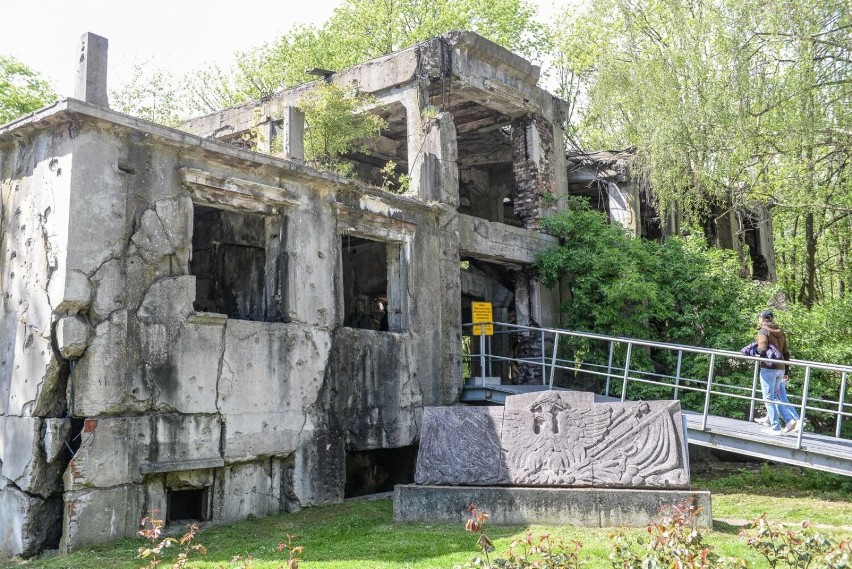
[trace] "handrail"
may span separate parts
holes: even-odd
[[[756,403],[767,403],[759,389],[759,370],[761,361],[777,364],[778,360],[743,355],[739,352],[591,333],[497,322],[464,324],[467,329],[476,325],[482,333],[479,344],[480,373],[484,387],[487,360],[489,371],[492,362],[512,362],[540,369],[541,384],[553,388],[556,369],[583,373],[589,376],[605,378],[604,394],[609,397],[612,379],[621,380],[620,400],[626,400],[629,382],[668,387],[673,390],[673,398],[677,399],[685,393],[703,393],[701,429],[706,430],[712,398],[717,397],[749,401],[748,420],[753,420]],[[801,396],[790,395],[790,406],[797,408],[802,423],[810,412],[836,416],[834,438],[841,438],[842,426],[845,418],[852,418],[852,402],[846,402],[847,379],[852,370],[852,366],[804,360],[790,359],[784,365],[806,369]],[[493,343],[486,345],[484,332],[487,324],[493,325],[494,334],[498,336],[527,332],[540,343],[540,354],[526,353],[526,358],[492,353]],[[608,343],[607,358],[595,361],[578,361],[558,357],[561,337],[572,337]],[[637,347],[666,350],[677,354],[677,363],[674,375],[632,368],[633,352]],[[753,365],[754,370],[751,385],[737,385],[720,381],[716,368],[719,360],[737,360]],[[817,371],[841,374],[840,387],[837,400],[816,397],[809,393],[813,372]],[[708,369],[706,378],[688,377],[684,375],[684,354],[707,357]],[[624,363],[616,362],[616,345],[623,346]],[[802,443],[802,429],[799,429],[795,447],[800,450]],[[552,339],[548,358],[548,337]]]

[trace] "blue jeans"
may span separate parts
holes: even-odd
[[[779,392],[784,373],[784,369],[773,369],[761,368],[759,374],[760,374],[762,394],[764,400],[766,400],[765,405],[770,423],[770,427],[775,430],[781,430],[779,418],[780,418],[779,404]]]
[[[779,383],[778,394],[778,398],[779,402],[778,407],[780,417],[787,425],[793,420],[799,421],[799,415],[795,407],[790,404],[787,394],[787,388],[786,390],[787,381],[783,381],[783,374],[782,379]]]

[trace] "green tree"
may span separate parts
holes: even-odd
[[[346,163],[340,157],[361,140],[377,136],[386,125],[385,121],[379,116],[364,111],[364,106],[373,102],[371,97],[353,91],[347,92],[335,84],[322,82],[302,97],[299,104],[305,115],[305,152],[307,161],[321,168],[335,170],[344,174],[350,173]]]
[[[676,208],[690,221],[699,222],[714,208],[725,209],[760,202],[771,207],[779,253],[779,279],[789,296],[809,306],[827,294],[842,294],[849,272],[843,247],[848,238],[850,204],[849,145],[852,132],[852,21],[846,0],[713,0],[698,3],[685,0],[603,0],[591,4],[557,40],[563,89],[585,103],[574,139],[580,147],[636,147],[639,169],[649,184],[661,209]]]
[[[110,102],[113,109],[150,121],[171,126],[177,126],[188,117],[180,84],[172,74],[164,70],[154,68],[146,63],[134,65],[131,69],[130,77],[119,89],[110,91]]]
[[[0,124],[4,124],[18,117],[38,109],[56,99],[57,96],[50,84],[37,73],[13,57],[0,55]]]

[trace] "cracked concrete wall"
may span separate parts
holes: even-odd
[[[89,292],[76,274],[68,274],[63,262],[67,249],[72,128],[50,134],[36,133],[23,137],[20,144],[3,146],[0,150],[0,322],[0,550],[13,554],[30,555],[58,541],[61,506],[61,486],[59,478],[67,460],[61,440],[68,425],[63,419],[66,409],[65,392],[68,367],[56,349],[52,332],[61,322],[59,315],[73,312],[86,303]]]
[[[167,510],[169,489],[203,488],[210,498],[209,515],[220,521],[287,511],[343,499],[346,449],[402,448],[416,441],[423,405],[451,402],[458,392],[451,372],[458,365],[446,346],[451,332],[434,333],[458,319],[456,298],[447,299],[434,266],[451,263],[457,276],[458,238],[446,226],[456,223],[456,211],[414,198],[336,184],[317,176],[293,176],[288,162],[259,165],[242,152],[222,146],[221,153],[140,129],[116,124],[120,116],[100,109],[94,118],[81,111],[56,116],[57,127],[39,130],[41,155],[28,143],[2,146],[3,293],[3,336],[0,501],[4,553],[30,555],[48,546],[70,551],[85,544],[136,535],[138,520],[152,509]],[[196,278],[191,272],[193,212],[197,206],[264,215],[269,227],[266,270],[281,273],[264,284],[267,294],[287,313],[275,322],[241,320],[195,310]],[[389,274],[401,310],[398,333],[343,328],[340,236],[348,233],[389,242],[400,255]]]

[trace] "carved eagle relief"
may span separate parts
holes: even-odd
[[[567,391],[547,391],[508,397],[503,411],[496,409],[446,407],[425,416],[416,476],[418,483],[431,483],[480,485],[495,484],[563,486],[686,488],[690,483],[679,401],[643,402],[595,402],[593,394]]]

